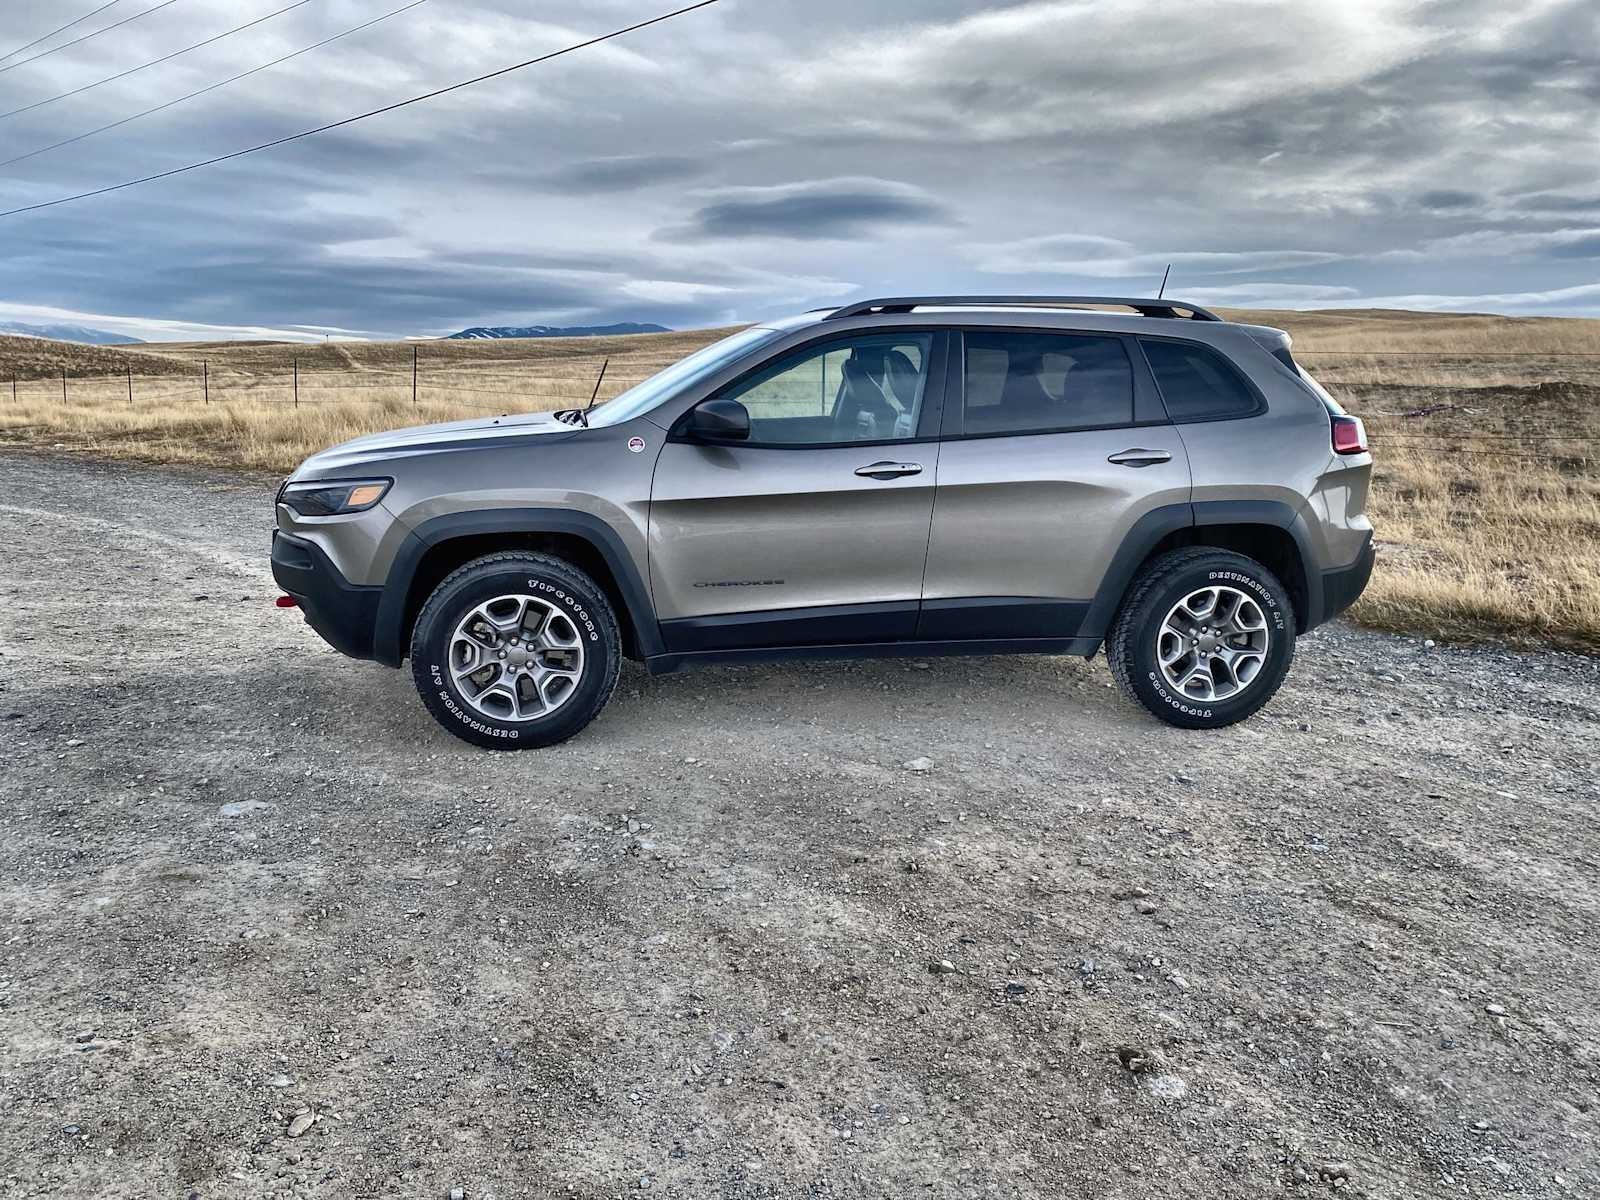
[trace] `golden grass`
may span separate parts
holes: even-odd
[[[1368,423],[1377,459],[1370,507],[1380,540],[1379,568],[1352,616],[1371,625],[1446,639],[1498,638],[1600,651],[1600,321],[1374,312],[1231,312],[1229,317],[1290,329],[1301,362]],[[587,402],[603,360],[610,359],[600,397],[614,394],[727,331],[713,330],[631,337],[421,343],[417,349],[421,387],[412,403],[411,344],[344,343],[311,347],[279,343],[161,345],[120,351],[0,338],[0,440],[138,460],[242,467],[283,473],[314,451],[365,433],[432,421],[573,406]],[[69,360],[69,401],[61,402],[60,360]],[[301,404],[293,405],[294,359],[299,358]],[[202,401],[202,363],[210,379],[212,404]],[[131,363],[134,376],[132,404],[124,373]]]
[[[728,331],[709,330],[630,337],[433,342],[416,345],[418,385],[413,402],[412,345],[404,343],[336,343],[319,347],[268,342],[170,345],[109,352],[136,362],[130,400],[128,380],[111,373],[90,377],[70,371],[65,404],[58,365],[21,375],[14,392],[4,346],[0,344],[0,439],[141,461],[234,466],[285,473],[314,451],[369,433],[424,423],[587,404],[603,364],[607,364],[599,398],[610,398]],[[79,365],[85,347],[69,347],[63,355]],[[151,361],[160,363],[161,375],[146,375]],[[40,342],[27,350],[36,361]]]

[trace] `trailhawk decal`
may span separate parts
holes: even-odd
[[[476,731],[493,737],[514,740],[520,737],[520,730],[516,727],[507,728],[488,724],[460,708],[446,682],[442,665],[430,661],[428,668],[431,680],[447,710],[464,724]],[[527,587],[532,591],[549,596],[569,610],[570,617],[592,642],[600,641],[597,625],[578,599],[561,588],[540,580],[531,578],[526,580]],[[580,678],[579,687],[585,681]]]
[[[646,447],[646,442],[642,437],[634,436],[629,439],[627,446],[630,452],[637,453],[642,453]]]

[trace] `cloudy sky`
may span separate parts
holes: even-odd
[[[867,293],[1040,291],[1151,294],[1171,261],[1174,294],[1205,303],[1300,307],[1376,305],[1518,313],[1600,314],[1600,7],[1591,0],[1158,0],[723,0],[717,5],[617,41],[309,140],[138,188],[0,220],[0,320],[78,321],[153,339],[238,331],[420,336],[483,323],[657,321],[677,328],[758,318]],[[40,155],[31,152],[172,100],[389,13],[407,0],[314,0],[162,64],[41,104],[283,8],[289,0],[120,0],[69,31],[0,61],[1,161],[0,205],[5,210],[167,169],[325,123],[558,48],[668,9],[671,0],[579,0],[560,6],[510,0],[433,0],[200,97]],[[22,45],[104,0],[5,0],[0,53]],[[130,16],[127,25],[29,62],[29,57]]]

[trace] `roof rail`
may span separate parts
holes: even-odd
[[[879,298],[860,301],[835,310],[827,319],[837,319],[879,313],[907,313],[919,308],[1007,307],[1075,308],[1087,305],[1111,305],[1130,308],[1147,317],[1178,318],[1180,313],[1188,313],[1190,319],[1216,322],[1223,320],[1207,309],[1191,303],[1175,300],[1097,296],[989,296],[939,296]]]

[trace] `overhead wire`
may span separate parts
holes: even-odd
[[[121,80],[148,68],[168,62],[192,51],[210,45],[310,3],[313,0],[294,0],[293,3],[233,28],[139,65],[81,86],[0,114],[2,120],[52,104],[64,99],[79,95],[105,84]]]
[[[41,210],[126,189],[215,165],[323,133],[423,102],[564,56],[717,4],[722,0],[699,0],[694,3],[508,66],[400,101],[303,131],[239,150],[123,182],[50,200],[0,211],[0,219]]]
[[[411,0],[411,2],[372,19],[267,62],[145,110],[45,146],[0,161],[0,169],[67,146],[171,108],[274,67],[346,37],[358,33],[428,2],[428,0]]]
[[[169,6],[179,0],[164,0],[152,7],[72,40],[50,48],[28,58],[0,67],[0,74],[39,60],[53,54],[80,44],[102,34],[123,26]]]
[[[108,0],[108,2],[77,18],[5,54],[0,56],[0,61],[13,57],[95,16],[116,4],[121,0]]]

